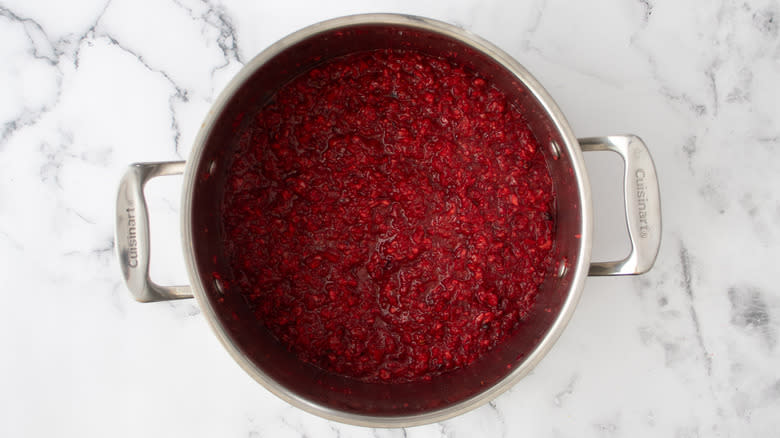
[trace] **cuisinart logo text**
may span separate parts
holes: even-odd
[[[134,268],[138,266],[138,258],[136,228],[136,221],[134,213],[134,208],[132,207],[126,209],[128,216],[128,228],[127,241],[129,249],[128,252],[128,267]]]
[[[640,238],[647,238],[649,234],[649,228],[647,220],[647,198],[645,182],[645,177],[646,175],[644,170],[640,168],[636,170],[635,174],[636,190],[636,195],[638,203],[638,208],[640,231]]]

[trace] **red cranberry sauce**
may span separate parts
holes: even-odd
[[[242,293],[260,321],[300,359],[332,372],[371,382],[410,382],[466,366],[507,338],[530,311],[541,283],[552,266],[554,195],[546,163],[522,114],[508,102],[506,95],[478,75],[442,59],[411,51],[380,50],[354,54],[322,64],[288,83],[258,112],[246,115],[229,172],[222,207],[226,237],[224,249],[232,270],[227,293]]]

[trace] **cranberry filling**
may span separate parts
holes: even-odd
[[[241,293],[261,322],[299,358],[329,371],[370,382],[409,383],[468,365],[509,337],[531,310],[540,285],[552,266],[554,195],[546,162],[522,114],[509,103],[505,94],[478,75],[445,60],[413,51],[377,50],[336,58],[309,71],[283,86],[265,107],[243,118],[222,201],[225,235],[224,250],[232,269],[225,278],[227,293]]]

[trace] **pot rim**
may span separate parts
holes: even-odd
[[[377,13],[345,16],[324,21],[308,26],[281,39],[258,54],[234,76],[215,101],[208,112],[194,143],[185,170],[182,198],[181,231],[184,257],[193,293],[211,328],[230,355],[256,381],[281,399],[298,408],[327,419],[354,425],[376,427],[409,427],[437,422],[457,416],[487,403],[510,388],[530,372],[549,351],[560,336],[571,318],[581,295],[591,258],[592,232],[591,190],[579,144],[561,110],[543,87],[521,64],[495,45],[468,31],[442,21],[410,15]],[[573,178],[576,182],[582,217],[579,231],[581,242],[576,264],[568,267],[573,270],[569,291],[556,320],[536,347],[519,366],[495,384],[472,396],[447,407],[412,415],[390,416],[369,415],[343,411],[322,405],[294,394],[268,376],[246,357],[221,324],[201,282],[193,248],[192,208],[193,192],[200,160],[208,138],[214,125],[233,96],[258,68],[294,44],[320,33],[338,28],[370,24],[399,25],[444,35],[487,55],[520,79],[528,88],[546,111],[565,143],[563,147],[572,159]]]

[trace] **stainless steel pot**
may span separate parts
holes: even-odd
[[[501,394],[529,372],[550,349],[571,318],[587,275],[642,274],[652,267],[660,245],[661,225],[658,184],[653,162],[643,141],[633,135],[576,139],[562,113],[540,83],[516,61],[493,45],[459,28],[429,19],[403,15],[371,14],[344,17],[315,24],[282,39],[254,58],[226,87],[205,119],[187,162],[138,163],[131,165],[121,182],[117,202],[116,246],[125,282],[137,301],[148,302],[195,297],[212,329],[233,358],[260,384],[294,406],[335,421],[377,427],[411,426],[439,421],[469,411]],[[526,116],[547,160],[557,197],[555,252],[560,268],[543,284],[533,311],[513,337],[470,366],[421,383],[393,385],[361,382],[334,375],[299,361],[258,324],[240,298],[224,292],[220,280],[211,274],[223,270],[225,261],[220,255],[219,189],[226,176],[234,119],[250,104],[263,101],[291,77],[324,60],[352,52],[378,48],[412,49],[453,60],[483,75],[505,91]],[[581,151],[617,151],[624,160],[626,218],[632,247],[629,256],[619,261],[591,263],[592,213],[590,187]],[[191,286],[160,286],[149,278],[149,221],[142,188],[150,178],[184,173],[181,215],[182,242]]]

